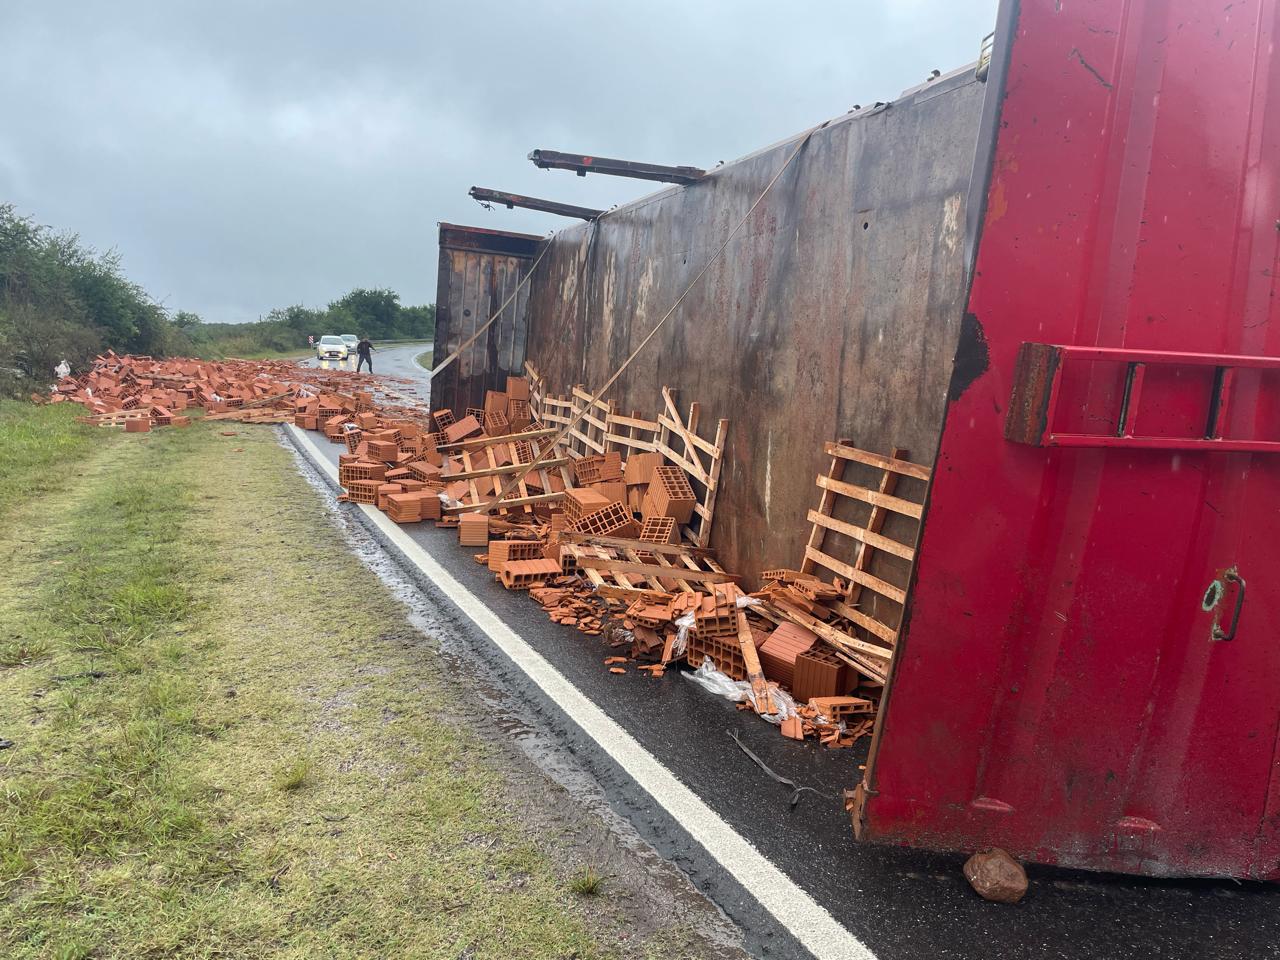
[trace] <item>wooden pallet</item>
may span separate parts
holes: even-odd
[[[923,511],[924,492],[931,475],[931,468],[906,460],[907,451],[895,447],[889,457],[856,448],[846,442],[827,442],[823,451],[832,458],[828,471],[815,480],[821,492],[817,508],[808,512],[811,529],[800,566],[801,573],[817,575],[828,573],[843,585],[843,597],[825,602],[839,619],[831,625],[796,609],[782,610],[783,615],[820,635],[860,672],[883,683],[896,642]],[[849,464],[858,464],[880,474],[874,489],[845,479]],[[879,553],[901,561],[893,575],[883,569],[883,577],[872,572],[872,563]],[[900,482],[905,477],[921,482],[915,497],[898,496]],[[837,555],[838,548],[828,545],[832,534],[841,535],[853,550],[849,555]],[[891,526],[897,533],[887,534],[884,527],[893,514],[903,519]],[[841,519],[837,514],[861,518]]]
[[[438,447],[439,452],[459,456],[463,466],[462,471],[441,475],[446,482],[466,482],[469,489],[467,498],[460,506],[444,508],[445,516],[479,511],[492,499],[493,492],[480,493],[477,480],[493,480],[501,487],[526,467],[520,461],[519,447],[528,443],[535,459],[541,455],[542,449],[556,430],[546,428],[492,437],[480,437]],[[530,513],[532,505],[557,502],[565,497],[564,491],[552,492],[551,474],[558,471],[564,488],[571,485],[567,470],[570,459],[562,457],[550,457],[521,477],[519,482],[502,501],[501,509],[505,512]],[[530,493],[528,476],[534,476],[542,493]],[[505,454],[506,463],[499,463],[499,452]]]
[[[711,584],[736,582],[738,578],[725,572],[706,551],[688,551],[674,545],[602,537],[594,538],[567,531],[562,534],[564,552],[573,558],[576,566],[605,599],[626,605],[637,599],[661,599],[680,592],[708,592]]]
[[[616,411],[614,403],[598,400],[592,403],[592,394],[582,385],[575,386],[568,396],[552,396],[547,391],[545,383],[531,363],[525,362],[525,371],[530,383],[530,401],[533,412],[540,421],[564,428],[581,414],[578,425],[566,436],[563,448],[555,454],[576,458],[619,451],[624,459],[637,452],[656,452],[684,471],[698,498],[691,521],[682,530],[683,537],[695,546],[706,547],[710,542],[715,503],[729,423],[727,419],[717,419],[713,439],[707,439],[700,434],[700,406],[693,402],[683,416],[679,411],[676,392],[667,386],[661,389],[662,411],[651,420],[634,411],[627,416]]]

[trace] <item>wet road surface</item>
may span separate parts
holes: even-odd
[[[782,738],[770,724],[706,693],[675,670],[656,680],[639,674],[611,675],[600,661],[615,652],[600,641],[551,622],[526,595],[505,590],[456,543],[456,533],[419,523],[402,528],[409,536],[725,820],[881,958],[1109,958],[1157,956],[1163,958],[1280,957],[1280,887],[1229,881],[1162,881],[1030,867],[1031,889],[1023,903],[1012,907],[986,903],[972,894],[960,873],[961,857],[855,843],[839,795],[858,780],[866,741],[853,750],[831,750]],[[415,580],[441,621],[456,630],[468,655],[483,663],[528,722],[559,744],[597,785],[611,808],[663,856],[673,861],[743,929],[748,947],[761,957],[809,956],[608,754],[585,735],[419,573]],[[769,778],[733,742],[730,730],[779,774],[820,792],[804,794],[795,809],[788,804],[791,791]],[[323,456],[335,464],[341,447],[319,439]],[[358,522],[370,523],[354,505],[346,505]],[[409,361],[426,347],[404,348]]]

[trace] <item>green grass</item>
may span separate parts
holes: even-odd
[[[306,782],[312,771],[312,762],[307,757],[300,757],[280,767],[273,778],[273,783],[276,789],[285,792],[291,792],[300,789]]]
[[[101,430],[91,453],[60,437],[66,424],[30,409],[59,452],[31,451],[66,482],[51,489],[10,484],[22,507],[0,531],[0,554],[10,558],[0,585],[0,733],[16,743],[0,755],[0,955],[8,960],[56,957],[353,957],[592,958],[618,955],[620,940],[596,932],[596,911],[581,911],[567,874],[523,817],[530,798],[512,795],[502,760],[487,741],[453,718],[481,701],[458,693],[456,677],[406,624],[404,610],[346,548],[333,525],[317,521],[318,502],[268,428],[241,429],[229,440],[208,424],[135,436]],[[656,955],[632,936],[624,954],[669,956],[661,943]],[[39,432],[8,423],[9,435]]]
[[[415,357],[415,363],[420,367],[429,371],[432,367],[434,360],[434,354],[433,349],[422,352]]]
[[[58,465],[72,462],[92,447],[96,428],[76,423],[74,417],[84,411],[79,405],[65,403],[36,406],[26,400],[0,400],[0,517],[4,517],[15,503],[26,500],[41,488],[60,483],[62,479],[55,470]]]
[[[576,894],[589,897],[601,894],[605,877],[588,864],[578,870],[570,880],[570,890]]]

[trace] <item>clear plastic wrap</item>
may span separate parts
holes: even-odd
[[[693,673],[684,673],[683,676],[715,695],[736,702],[750,701],[759,714],[759,707],[749,681],[735,681],[717,668],[709,657]],[[797,712],[795,702],[789,694],[775,686],[770,687],[770,697],[776,710],[774,714],[760,713],[765,720],[774,724],[779,724]]]

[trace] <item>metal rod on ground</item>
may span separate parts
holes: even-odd
[[[804,147],[815,133],[826,126],[829,121],[808,130],[794,150],[711,257],[707,261],[668,310],[635,349],[591,398],[579,413],[571,418],[538,456],[518,473],[502,488],[494,499],[483,504],[477,512],[487,515],[515,488],[528,473],[547,459],[548,455],[580,422],[644,349],[720,256]]]

